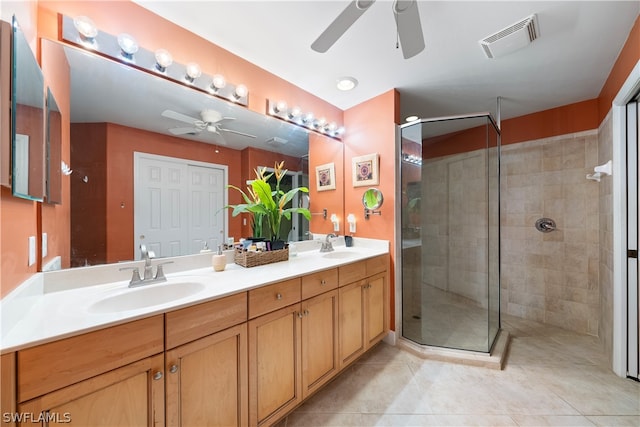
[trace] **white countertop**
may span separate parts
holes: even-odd
[[[197,292],[184,297],[178,297],[167,302],[129,310],[98,313],[92,309],[92,304],[118,294],[154,287],[163,287],[163,283],[144,285],[134,289],[128,287],[131,271],[119,271],[120,267],[144,265],[140,261],[41,273],[35,275],[0,301],[1,334],[0,339],[0,352],[5,353],[39,344],[166,312],[240,292],[264,285],[362,260],[389,252],[389,242],[381,240],[354,238],[354,247],[344,247],[344,239],[340,238],[334,245],[335,251],[329,253],[345,252],[345,258],[326,257],[318,251],[319,241],[297,242],[298,254],[287,261],[249,268],[228,262],[223,272],[214,272],[211,266],[211,253],[171,259],[174,263],[164,267],[168,283],[179,281],[202,283]],[[153,260],[153,265],[169,260]]]

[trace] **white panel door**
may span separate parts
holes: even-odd
[[[163,160],[139,153],[136,163],[136,181],[134,191],[134,243],[136,259],[140,259],[140,244],[145,244],[148,250],[152,250],[156,257],[176,256],[185,254],[188,246],[188,231],[187,198],[188,194],[187,165],[176,162]]]
[[[640,162],[638,146],[640,130],[640,110],[637,100],[627,104],[627,334],[627,376],[639,379],[640,363],[640,315],[639,311],[640,301],[638,260],[639,212],[640,189],[638,184],[639,176],[638,166]]]
[[[225,231],[225,225],[224,216],[227,212],[223,210],[224,204],[225,178],[223,169],[190,165],[188,169],[189,191],[189,253],[198,253],[203,247],[205,242],[210,249],[214,250],[224,243]]]

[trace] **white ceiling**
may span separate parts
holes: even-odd
[[[401,93],[401,116],[414,115],[429,117],[483,111],[496,112],[496,97],[502,96],[502,118],[509,118],[597,97],[640,11],[640,1],[418,1],[426,47],[425,51],[406,61],[397,47],[392,1],[379,0],[325,53],[312,52],[310,45],[348,4],[349,0],[335,1],[304,0],[296,1],[139,1],[135,2],[342,109],[346,109],[396,87]],[[477,41],[535,13],[538,17],[540,37],[527,47],[504,57],[492,60],[485,57]],[[350,92],[340,92],[335,87],[336,78],[345,75],[353,76],[359,80],[358,88]]]

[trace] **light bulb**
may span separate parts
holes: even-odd
[[[287,103],[284,101],[282,100],[277,102],[274,108],[274,112],[277,114],[279,114],[287,110]]]
[[[136,40],[130,35],[125,33],[121,33],[117,38],[118,44],[120,47],[122,56],[130,60],[132,59],[134,54],[138,51],[139,47]]]
[[[218,91],[226,86],[226,82],[225,77],[219,74],[217,74],[213,76],[211,86],[214,91]]]
[[[197,63],[193,62],[191,62],[186,64],[186,74],[185,78],[189,83],[193,83],[195,79],[201,76],[202,72],[200,67]]]
[[[173,59],[171,54],[167,50],[163,49],[159,49],[155,51],[156,66],[157,70],[161,72],[165,72],[167,67],[169,67],[173,63]]]
[[[92,20],[86,16],[79,16],[73,19],[74,25],[76,29],[84,40],[91,40],[95,38],[98,34],[98,30],[96,26]]]
[[[288,115],[289,119],[297,119],[301,114],[302,113],[300,107],[296,106],[294,106],[289,110]]]
[[[234,96],[236,99],[240,99],[246,97],[248,93],[248,90],[246,86],[242,84],[241,84],[237,86],[236,87],[234,91]]]
[[[314,118],[314,114],[311,112],[310,112],[306,114],[305,115],[302,120],[305,125],[311,126],[313,123]]]

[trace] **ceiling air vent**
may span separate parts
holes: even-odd
[[[526,18],[485,38],[479,41],[480,44],[486,56],[491,59],[506,55],[526,46],[539,37],[539,32],[537,20],[537,16],[534,14]]]

